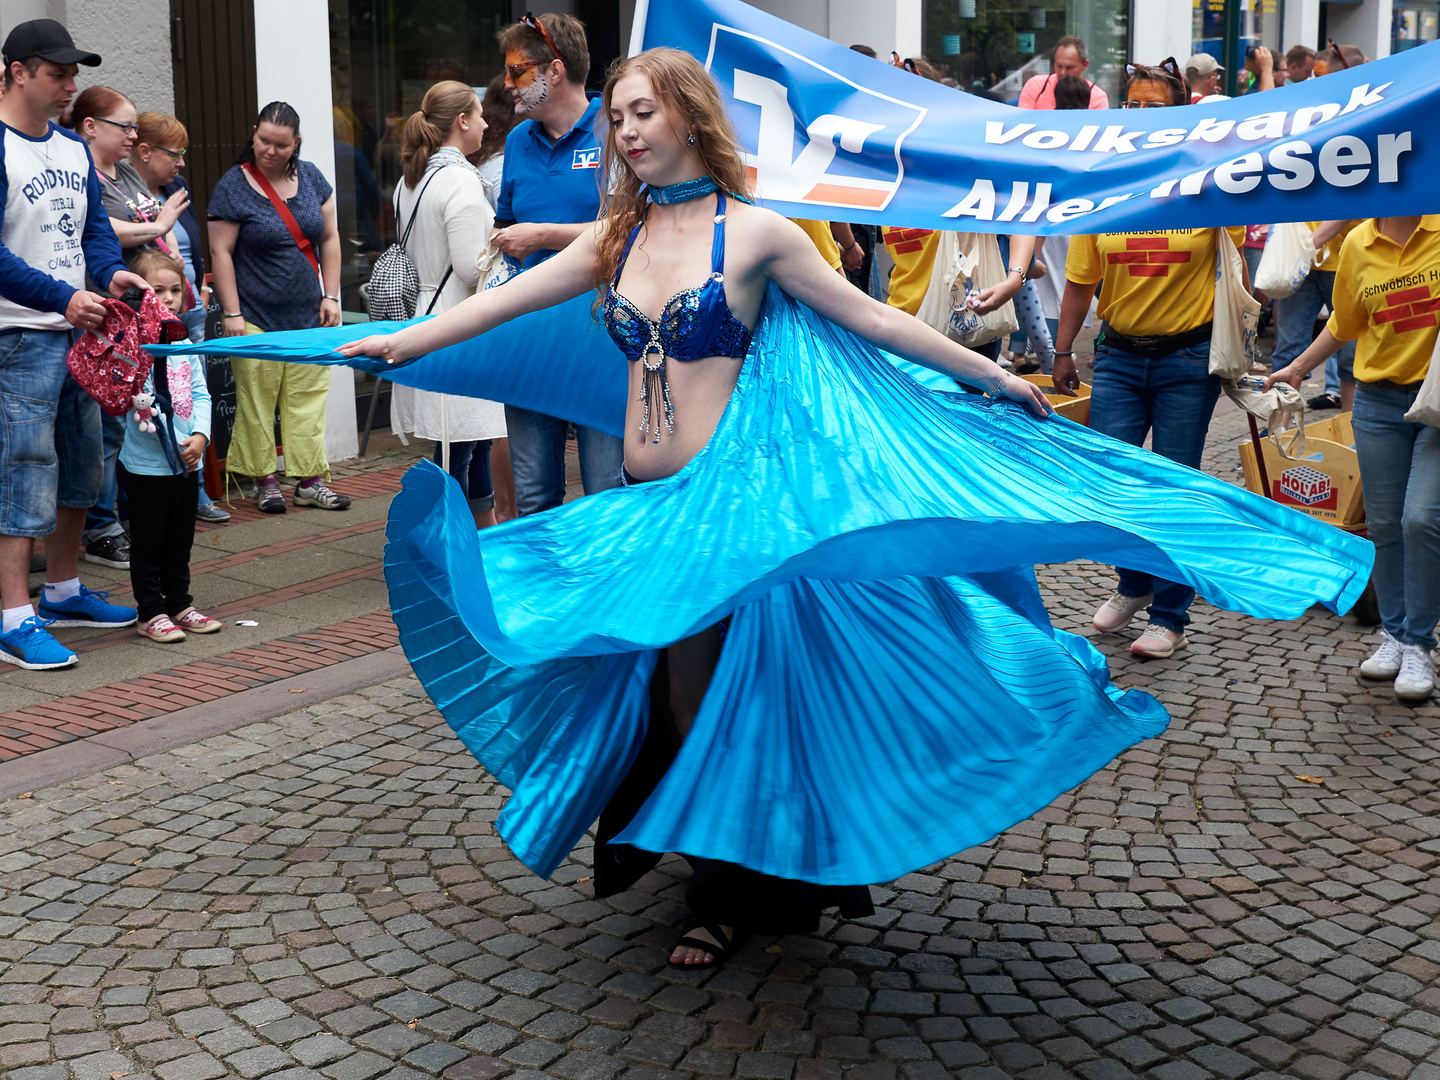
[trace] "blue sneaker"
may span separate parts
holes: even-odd
[[[57,641],[46,629],[52,622],[32,615],[11,633],[0,635],[0,662],[12,664],[28,670],[41,670],[68,667],[78,662],[76,654]]]
[[[137,622],[138,616],[136,609],[107,603],[108,592],[88,590],[82,583],[77,594],[61,602],[51,603],[42,598],[39,604],[40,617],[49,620],[57,627],[105,627],[114,628],[132,625]]]

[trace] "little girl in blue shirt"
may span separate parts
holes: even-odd
[[[196,610],[190,591],[190,555],[194,537],[198,491],[197,471],[209,440],[211,405],[202,358],[192,354],[158,359],[144,388],[153,395],[159,379],[174,405],[171,419],[156,409],[156,431],[142,431],[133,411],[128,415],[126,433],[119,459],[130,509],[131,581],[138,614],[137,633],[153,641],[164,643],[184,640],[188,632],[211,633],[222,629],[221,622]],[[133,257],[132,268],[152,286],[158,299],[179,317],[184,304],[184,266],[172,256],[149,247]],[[173,431],[173,462],[162,439]]]

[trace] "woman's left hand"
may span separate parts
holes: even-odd
[[[996,310],[1012,299],[1019,291],[1023,283],[1019,275],[1008,272],[1004,280],[975,294],[971,309],[981,316]]]
[[[320,323],[322,327],[333,327],[341,324],[341,311],[339,303],[331,299],[322,299],[319,311],[320,317]]]
[[[1046,418],[1056,411],[1047,399],[1039,386],[1008,372],[1002,375],[996,389],[995,394],[1025,405],[1029,411],[1041,418]]]
[[[371,335],[339,346],[336,351],[348,358],[363,356],[383,359],[388,364],[402,363],[417,354],[406,346],[404,331],[389,335]]]

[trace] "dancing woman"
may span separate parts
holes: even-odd
[[[1291,618],[1317,599],[1347,607],[1364,586],[1364,545],[1307,518],[1047,416],[1036,389],[915,320],[865,296],[832,271],[794,224],[745,202],[745,173],[715,83],[690,55],[658,48],[624,61],[607,81],[601,113],[611,121],[600,175],[616,178],[600,222],[550,261],[431,320],[344,345],[343,354],[406,362],[598,288],[608,333],[630,361],[624,487],[477,534],[437,468],[417,466],[393,505],[386,561],[394,617],[415,672],[467,745],[512,793],[496,828],[526,866],[548,876],[597,818],[596,893],[627,889],[664,851],[682,852],[695,869],[688,898],[695,915],[670,962],[704,966],[723,960],[735,928],[770,934],[814,931],[822,908],[866,912],[865,883],[888,880],[993,837],[1167,722],[1153,698],[1111,687],[1102,657],[1083,640],[1051,628],[1030,566],[1108,552],[1197,581],[1215,603]],[[990,394],[931,393],[898,370],[877,345]],[[1214,553],[1240,536],[1288,571],[1254,578]],[[1172,485],[1158,499],[1146,482]]]

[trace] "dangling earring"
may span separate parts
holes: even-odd
[[[696,142],[695,136],[692,130],[687,136],[687,145],[694,146]]]

